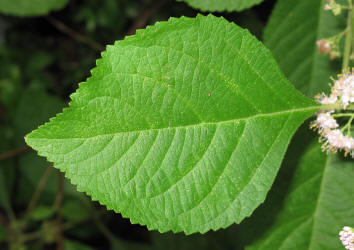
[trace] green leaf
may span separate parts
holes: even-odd
[[[80,191],[85,192],[108,207],[130,218],[133,223],[139,223],[162,232],[169,231],[191,233],[218,229],[243,220],[263,201],[273,182],[290,139],[297,128],[307,117],[319,109],[316,103],[298,93],[282,75],[269,51],[247,31],[223,19],[210,15],[206,17],[172,19],[141,31],[107,48],[87,82],[80,84],[79,90],[74,94],[69,107],[46,124],[26,136],[26,142],[66,174]]]
[[[58,10],[64,7],[68,0],[0,0],[0,12],[11,15],[22,16],[34,16],[45,15],[49,12],[54,10]]]
[[[176,0],[181,2],[182,1],[188,3],[191,7],[199,9],[203,11],[219,11],[217,12],[227,11],[231,12],[232,11],[242,11],[242,10],[250,8],[255,5],[259,4],[264,1],[262,0]]]
[[[332,155],[328,156],[322,152],[316,139],[313,143],[305,148],[305,153],[299,158],[297,154],[293,154],[288,163],[284,167],[288,173],[279,173],[279,179],[270,193],[269,202],[252,217],[248,229],[257,227],[263,231],[247,231],[247,233],[260,236],[247,249],[251,250],[258,249],[267,250],[280,249],[305,249],[314,250],[316,249],[327,250],[344,249],[339,239],[338,232],[346,225],[354,225],[354,202],[353,198],[354,188],[353,182],[354,174],[354,163],[352,160],[344,161],[339,158]],[[272,216],[276,213],[276,217]],[[300,145],[298,142],[298,149]]]
[[[324,5],[328,0],[278,0],[272,15],[265,30],[264,37],[264,41],[266,45],[272,52],[284,73],[295,86],[302,92],[311,97],[321,92],[329,90],[330,76],[335,77],[340,71],[340,59],[331,61],[328,55],[319,54],[316,44],[317,40],[335,35],[345,29],[343,15],[335,17],[330,11],[324,11]]]

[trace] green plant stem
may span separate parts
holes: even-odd
[[[349,131],[351,126],[351,123],[353,119],[353,117],[351,117],[347,124],[340,129],[342,131],[340,132],[344,132],[346,129]]]
[[[145,28],[148,23],[148,22],[155,13],[169,2],[171,0],[161,0],[159,1],[155,1],[154,4],[150,4],[143,9],[141,13],[139,13],[139,17],[131,26],[128,30],[127,35],[133,35],[137,32],[135,31],[139,29]]]
[[[342,68],[343,70],[347,70],[349,66],[350,57],[351,55],[352,45],[353,25],[353,7],[352,0],[350,0],[349,3],[350,5],[348,10],[347,25],[347,30],[345,42],[344,53],[343,60],[343,64]]]
[[[336,39],[341,40],[347,33],[348,28],[346,27],[343,31],[337,34],[330,37],[326,38],[326,40]]]
[[[63,201],[63,188],[64,174],[61,172],[59,172],[58,175],[58,187],[55,201],[52,207],[53,211],[57,212],[59,211]]]
[[[99,218],[99,217],[95,215],[94,214],[93,219],[97,227],[105,237],[109,240],[111,244],[113,244],[117,241],[115,236],[113,234],[102,222]]]
[[[348,127],[347,132],[347,134],[350,138],[351,136],[351,125],[354,119],[354,114],[349,120],[347,124],[347,129]]]
[[[333,114],[332,117],[349,117],[354,116],[354,113],[339,113],[337,114]]]
[[[339,111],[343,110],[343,108],[341,104],[339,103],[335,103],[337,104],[325,104],[320,106],[320,110],[322,111],[335,110],[341,110]],[[354,110],[354,104],[350,104],[346,109],[347,111],[351,111]]]

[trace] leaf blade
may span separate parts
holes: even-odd
[[[130,218],[132,222],[146,225],[151,229],[181,231],[188,233],[202,232],[227,226],[248,216],[263,200],[273,181],[291,136],[304,119],[318,110],[319,106],[296,91],[281,74],[269,52],[247,32],[224,20],[210,15],[206,17],[172,19],[168,22],[157,24],[109,47],[85,84],[80,84],[79,90],[73,95],[69,107],[55,118],[26,137],[26,142],[62,170],[80,190],[86,192],[106,206]],[[216,33],[215,40],[209,41],[211,32]],[[248,197],[252,192],[254,199]],[[225,58],[231,58],[227,64]],[[222,37],[226,33],[231,36]]]

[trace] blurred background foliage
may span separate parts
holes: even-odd
[[[25,146],[24,137],[27,133],[47,121],[66,106],[79,83],[86,80],[105,46],[134,33],[138,29],[170,17],[195,16],[198,12],[184,3],[168,0],[69,0],[64,8],[48,13],[44,10],[35,17],[21,17],[0,13],[0,249],[64,249],[68,250],[101,249],[147,249],[151,250],[180,249],[243,249],[244,239],[239,241],[236,226],[203,235],[163,234],[148,231],[145,227],[133,225],[126,219],[100,205],[81,193],[43,158]],[[260,5],[239,13],[213,13],[218,16],[222,16],[249,30],[260,39],[275,1],[267,0]],[[4,3],[9,0],[0,0],[0,5]],[[27,16],[25,11],[22,15]]]

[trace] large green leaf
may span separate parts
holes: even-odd
[[[200,9],[203,11],[241,11],[249,8],[262,2],[264,1],[262,0],[176,0],[181,2],[182,1],[187,3],[194,8]]]
[[[58,10],[64,7],[68,0],[0,0],[0,12],[7,14],[19,16],[33,16],[44,15],[53,10]]]
[[[247,31],[223,19],[210,15],[206,17],[172,19],[155,25],[107,48],[87,82],[80,84],[79,90],[72,96],[71,105],[55,118],[26,137],[26,142],[62,170],[80,190],[85,192],[108,207],[130,218],[132,222],[147,225],[150,229],[181,231],[188,233],[215,230],[243,220],[263,201],[273,182],[290,139],[297,127],[310,115],[318,109],[317,105],[296,91],[282,75],[269,51]]]
[[[323,91],[329,90],[330,76],[336,76],[340,70],[341,61],[337,60],[331,61],[328,55],[319,54],[316,44],[317,40],[335,35],[345,29],[342,16],[335,17],[331,11],[324,11],[324,5],[328,0],[278,0],[272,15],[265,30],[264,39],[266,46],[270,48],[280,67],[292,83],[301,91],[311,97]]]

